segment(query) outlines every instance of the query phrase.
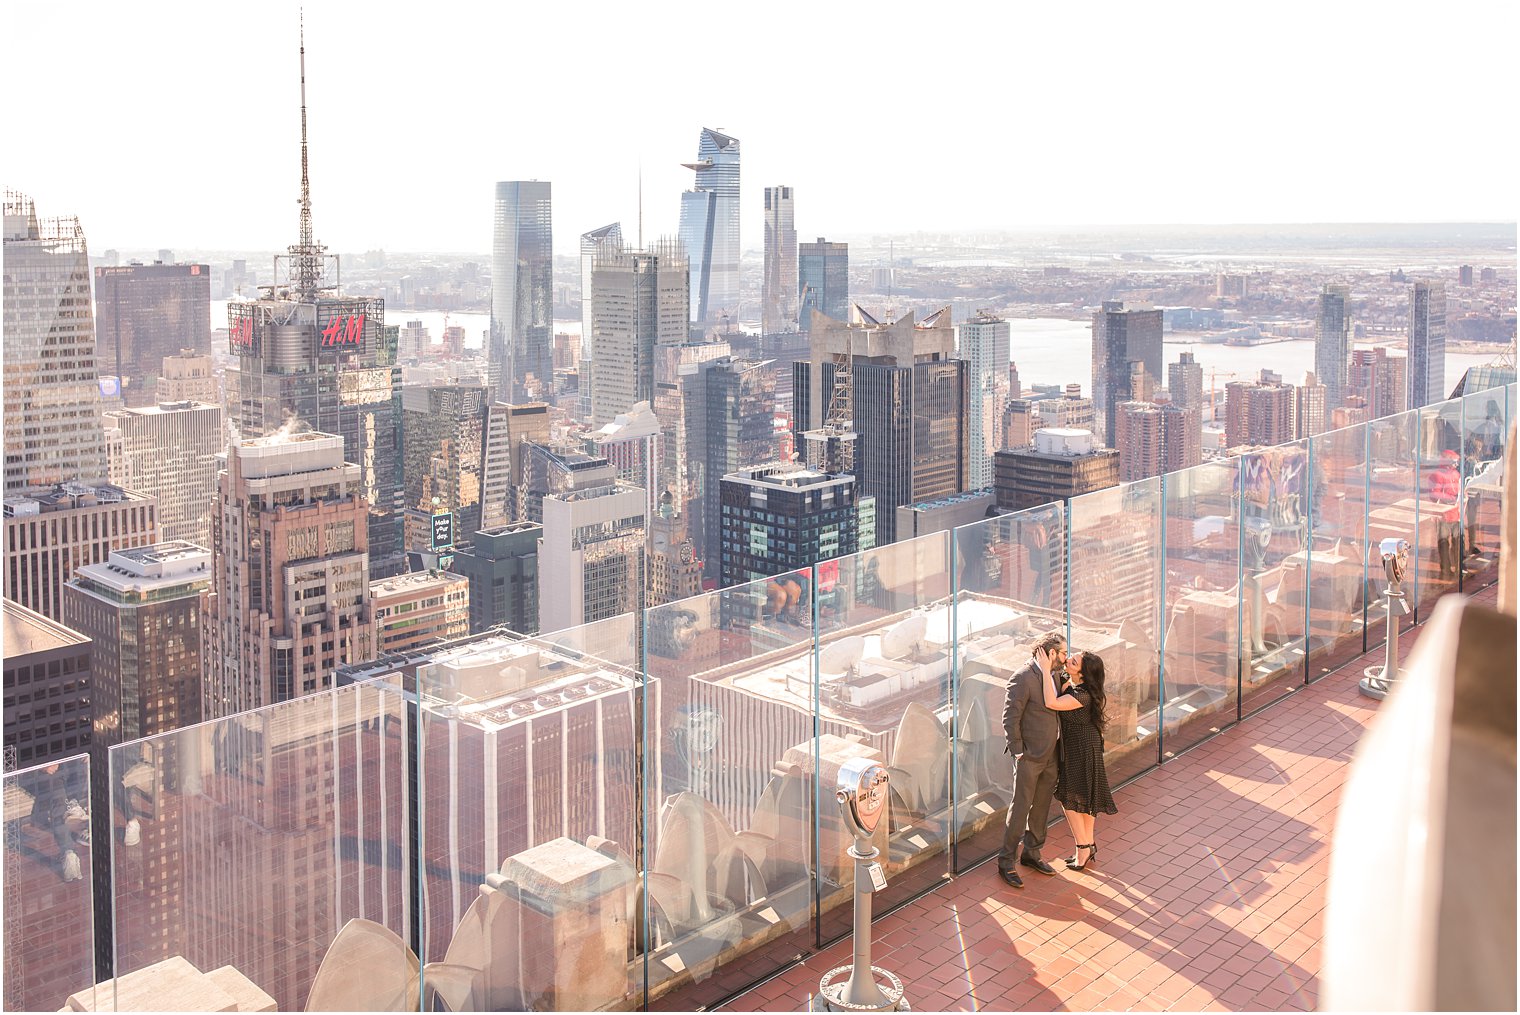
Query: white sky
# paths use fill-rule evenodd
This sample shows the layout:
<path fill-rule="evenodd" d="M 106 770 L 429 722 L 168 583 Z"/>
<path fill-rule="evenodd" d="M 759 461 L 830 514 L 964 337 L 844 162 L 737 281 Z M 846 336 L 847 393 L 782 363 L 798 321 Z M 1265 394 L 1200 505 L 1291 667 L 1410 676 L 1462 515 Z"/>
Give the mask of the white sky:
<path fill-rule="evenodd" d="M 759 248 L 762 187 L 783 182 L 796 187 L 799 236 L 974 230 L 1084 223 L 1516 220 L 1514 62 L 1519 4 L 1271 3 L 916 2 L 583 3 L 547 0 L 479 4 L 311 1 L 306 4 L 307 72 L 314 213 L 318 237 L 335 250 L 488 251 L 494 181 L 552 180 L 557 253 L 573 253 L 577 234 L 616 219 L 636 233 L 639 164 L 643 165 L 645 238 L 673 232 L 701 126 L 721 127 L 743 142 L 744 247 Z M 298 140 L 297 3 L 22 3 L 7 4 L 1 77 L 5 99 L 4 184 L 35 196 L 42 215 L 79 214 L 95 253 L 110 247 L 276 249 L 297 238 Z"/>

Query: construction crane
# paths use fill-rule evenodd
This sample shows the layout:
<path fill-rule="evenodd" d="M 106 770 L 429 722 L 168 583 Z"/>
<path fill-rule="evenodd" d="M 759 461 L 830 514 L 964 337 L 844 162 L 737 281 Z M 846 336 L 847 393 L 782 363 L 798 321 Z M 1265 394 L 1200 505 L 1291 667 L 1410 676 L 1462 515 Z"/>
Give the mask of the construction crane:
<path fill-rule="evenodd" d="M 1209 399 L 1212 424 L 1218 425 L 1220 421 L 1218 416 L 1217 405 L 1218 388 L 1216 382 L 1216 377 L 1222 374 L 1229 382 L 1239 376 L 1235 371 L 1220 371 L 1216 368 L 1210 366 L 1209 375 Z"/>

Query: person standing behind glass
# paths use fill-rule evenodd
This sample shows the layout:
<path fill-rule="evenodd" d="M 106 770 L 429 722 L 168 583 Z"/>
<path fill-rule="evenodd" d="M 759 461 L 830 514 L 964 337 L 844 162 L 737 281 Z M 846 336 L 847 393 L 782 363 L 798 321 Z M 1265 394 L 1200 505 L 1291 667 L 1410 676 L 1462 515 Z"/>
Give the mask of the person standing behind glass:
<path fill-rule="evenodd" d="M 1045 707 L 1043 688 L 1053 668 L 1065 664 L 1065 638 L 1058 633 L 1048 633 L 1035 644 L 1030 662 L 1011 676 L 1008 686 L 1003 719 L 1008 753 L 1013 756 L 1015 792 L 1006 819 L 1004 839 L 997 863 L 999 875 L 1010 886 L 1022 888 L 1024 884 L 1014 865 L 1020 863 L 1048 875 L 1055 875 L 1055 868 L 1042 859 L 1050 805 L 1057 778 L 1056 753 L 1060 729 L 1057 713 Z"/>

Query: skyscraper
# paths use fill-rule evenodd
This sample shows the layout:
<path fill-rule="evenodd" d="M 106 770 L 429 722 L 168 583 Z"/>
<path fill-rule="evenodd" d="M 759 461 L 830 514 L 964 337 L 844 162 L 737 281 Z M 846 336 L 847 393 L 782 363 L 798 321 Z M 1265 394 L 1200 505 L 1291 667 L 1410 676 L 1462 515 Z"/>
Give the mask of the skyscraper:
<path fill-rule="evenodd" d="M 487 461 L 488 390 L 478 383 L 407 386 L 403 392 L 403 432 L 407 552 L 420 553 L 434 549 L 431 517 L 439 513 L 453 513 L 452 541 L 463 541 L 486 524 L 483 520 L 488 488 L 504 499 L 510 488 L 510 457 L 502 453 Z M 496 476 L 487 475 L 488 464 L 500 473 Z M 505 503 L 492 506 L 505 511 Z"/>
<path fill-rule="evenodd" d="M 723 509 L 717 540 L 721 587 L 726 587 L 810 567 L 819 562 L 858 552 L 859 528 L 855 476 L 826 474 L 792 464 L 772 464 L 734 471 L 715 482 Z"/>
<path fill-rule="evenodd" d="M 180 729 L 202 720 L 202 596 L 211 586 L 211 550 L 185 541 L 171 541 L 111 553 L 109 561 L 80 568 L 63 592 L 65 623 L 91 639 L 92 702 L 97 720 L 91 763 L 105 771 L 109 746 Z"/>
<path fill-rule="evenodd" d="M 1171 402 L 1161 405 L 1162 421 L 1162 456 L 1160 472 L 1165 473 L 1174 472 L 1194 467 L 1202 462 L 1202 420 L 1201 409 L 1197 406 L 1186 406 Z"/>
<path fill-rule="evenodd" d="M 1172 402 L 1180 406 L 1202 409 L 1203 401 L 1203 369 L 1191 351 L 1180 352 L 1178 362 L 1168 365 L 1168 388 Z"/>
<path fill-rule="evenodd" d="M 116 267 L 103 266 L 95 268 L 96 360 L 99 371 L 121 377 L 123 399 L 127 406 L 152 405 L 168 396 L 154 389 L 165 358 L 185 350 L 208 354 L 210 350 L 210 270 L 208 265 L 157 263 L 149 265 L 133 264 Z"/>
<path fill-rule="evenodd" d="M 372 658 L 372 622 L 370 610 L 367 506 L 360 489 L 362 470 L 344 459 L 344 440 L 335 435 L 309 431 L 240 440 L 230 446 L 219 479 L 218 513 L 214 533 L 214 587 L 206 629 L 205 718 L 218 718 L 332 687 L 333 670 L 339 665 Z"/>
<path fill-rule="evenodd" d="M 968 362 L 968 464 L 967 489 L 991 488 L 993 475 L 991 455 L 998 447 L 1001 418 L 1009 396 L 1007 366 L 1010 354 L 1010 326 L 1006 321 L 986 311 L 980 313 L 961 324 L 958 330 L 959 357 Z"/>
<path fill-rule="evenodd" d="M 1057 501 L 1065 501 L 1084 494 L 1119 484 L 1120 455 L 1118 451 L 1095 446 L 1094 435 L 1085 430 L 1045 428 L 1035 432 L 1033 447 L 998 451 L 994 456 L 996 505 L 1006 511 L 1018 511 Z"/>
<path fill-rule="evenodd" d="M 707 578 L 718 578 L 720 562 L 720 480 L 728 474 L 776 460 L 777 448 L 774 426 L 775 376 L 768 364 L 726 357 L 701 364 L 695 383 L 687 387 L 688 411 L 690 443 L 687 456 L 693 499 L 683 506 Z"/>
<path fill-rule="evenodd" d="M 25 497 L 6 497 L 4 504 L 5 546 L 5 597 L 57 621 L 62 615 L 61 590 L 78 566 L 106 561 L 111 551 L 158 542 L 157 501 L 111 485 L 89 486 L 71 483 L 62 488 Z"/>
<path fill-rule="evenodd" d="M 1410 320 L 1408 336 L 1407 375 L 1407 408 L 1412 409 L 1443 400 L 1446 396 L 1445 381 L 1446 300 L 1444 282 L 1414 282 L 1409 289 Z"/>
<path fill-rule="evenodd" d="M 537 555 L 543 528 L 537 523 L 523 521 L 475 532 L 467 543 L 456 548 L 453 571 L 468 578 L 470 587 L 469 600 L 470 634 L 478 634 L 491 627 L 502 625 L 519 634 L 535 634 L 538 630 L 539 601 Z"/>
<path fill-rule="evenodd" d="M 1093 397 L 1099 430 L 1095 433 L 1106 446 L 1113 447 L 1117 439 L 1117 405 L 1141 396 L 1131 389 L 1132 363 L 1141 363 L 1151 379 L 1158 380 L 1162 375 L 1162 311 L 1153 309 L 1126 307 L 1121 301 L 1105 301 L 1092 318 L 1092 359 Z"/>
<path fill-rule="evenodd" d="M 966 416 L 967 363 L 954 358 L 954 334 L 948 306 L 917 322 L 912 311 L 892 322 L 880 322 L 857 306 L 850 323 L 820 316 L 810 338 L 810 362 L 795 363 L 793 425 L 799 447 L 802 433 L 823 428 L 842 389 L 856 440 L 853 471 L 859 481 L 858 496 L 874 498 L 876 514 L 875 538 L 878 545 L 894 541 L 897 506 L 933 500 L 966 490 L 967 462 Z M 849 368 L 842 385 L 836 383 L 843 368 Z"/>
<path fill-rule="evenodd" d="M 599 253 L 622 248 L 622 237 L 620 223 L 612 223 L 581 235 L 580 242 L 581 313 L 582 321 L 579 373 L 579 402 L 578 411 L 582 419 L 590 419 L 592 414 L 591 404 L 595 357 L 594 341 L 595 331 L 595 319 L 593 293 L 593 272 L 595 261 Z"/>
<path fill-rule="evenodd" d="M 214 372 L 212 358 L 209 353 L 197 353 L 192 350 L 182 349 L 177 353 L 165 356 L 156 388 L 159 402 L 199 401 L 219 405 L 223 404 L 219 382 Z"/>
<path fill-rule="evenodd" d="M 1283 384 L 1279 375 L 1263 370 L 1259 381 L 1232 381 L 1226 385 L 1226 448 L 1246 445 L 1272 446 L 1295 440 L 1294 401 L 1294 386 Z"/>
<path fill-rule="evenodd" d="M 120 485 L 157 499 L 159 538 L 162 542 L 187 541 L 203 547 L 210 545 L 217 486 L 217 455 L 225 449 L 222 406 L 199 402 L 168 402 L 153 406 L 110 411 L 104 415 L 106 422 L 121 434 Z"/>
<path fill-rule="evenodd" d="M 645 582 L 646 491 L 610 479 L 604 483 L 544 496 L 542 504 L 543 527 L 537 556 L 544 573 L 555 577 L 540 584 L 539 621 L 543 633 L 584 625 L 641 609 Z"/>
<path fill-rule="evenodd" d="M 1319 383 L 1315 374 L 1311 372 L 1306 375 L 1305 383 L 1293 388 L 1294 439 L 1302 439 L 1325 432 L 1328 415 L 1326 408 L 1327 399 L 1325 386 Z"/>
<path fill-rule="evenodd" d="M 738 320 L 740 289 L 740 141 L 705 127 L 700 134 L 697 161 L 683 165 L 695 173 L 694 187 L 681 196 L 679 235 L 687 256 L 690 272 L 690 320 L 700 325 L 716 324 L 723 318 Z"/>
<path fill-rule="evenodd" d="M 1161 474 L 1163 470 L 1163 430 L 1161 406 L 1146 401 L 1125 401 L 1117 405 L 1116 447 L 1120 455 L 1119 481 L 1133 482 Z"/>
<path fill-rule="evenodd" d="M 32 199 L 7 190 L 4 201 L 3 263 L 5 495 L 50 488 L 64 482 L 100 483 L 107 479 L 90 291 L 90 274 L 85 237 L 77 218 L 38 220 Z"/>
<path fill-rule="evenodd" d="M 848 243 L 830 242 L 820 236 L 815 242 L 799 244 L 798 253 L 800 330 L 804 332 L 811 332 L 811 311 L 816 310 L 837 321 L 845 320 L 849 312 Z"/>
<path fill-rule="evenodd" d="M 766 187 L 764 193 L 765 229 L 762 328 L 764 335 L 798 331 L 798 248 L 794 217 L 793 188 L 788 186 Z"/>
<path fill-rule="evenodd" d="M 1361 398 L 1370 419 L 1403 412 L 1407 409 L 1408 387 L 1406 377 L 1407 358 L 1390 356 L 1383 347 L 1370 349 L 1354 350 L 1348 373 L 1348 392 Z"/>
<path fill-rule="evenodd" d="M 1351 346 L 1351 319 L 1348 306 L 1350 293 L 1349 286 L 1338 284 L 1326 284 L 1319 298 L 1315 346 L 1315 373 L 1324 387 L 1324 399 L 1327 412 L 1343 404 Z"/>
<path fill-rule="evenodd" d="M 487 357 L 496 400 L 510 403 L 553 399 L 553 281 L 551 184 L 546 181 L 497 182 L 495 191 L 490 330 Z"/>
<path fill-rule="evenodd" d="M 606 248 L 597 253 L 592 272 L 592 291 L 595 334 L 594 345 L 597 364 L 592 391 L 592 423 L 598 426 L 608 424 L 639 401 L 654 402 L 654 351 L 657 346 L 682 345 L 689 339 L 688 302 L 688 275 L 686 257 L 678 244 L 664 240 L 648 252 Z"/>
<path fill-rule="evenodd" d="M 366 508 L 371 573 L 379 578 L 405 569 L 401 527 L 402 465 L 400 452 L 400 367 L 394 363 L 394 348 L 384 341 L 384 300 L 336 294 L 325 273 L 329 256 L 313 236 L 307 150 L 303 45 L 302 66 L 300 240 L 276 260 L 276 281 L 260 300 L 229 303 L 229 346 L 237 364 L 227 372 L 228 405 L 237 434 L 244 439 L 304 428 L 341 436 L 344 446 L 339 454 L 360 469 L 357 487 Z"/>
<path fill-rule="evenodd" d="M 3 681 L 7 703 L 3 713 L 3 743 L 7 753 L 14 752 L 16 768 L 22 769 L 69 757 L 89 749 L 93 736 L 92 691 L 90 669 L 91 640 L 85 635 L 7 598 L 0 612 L 0 622 L 3 626 Z"/>

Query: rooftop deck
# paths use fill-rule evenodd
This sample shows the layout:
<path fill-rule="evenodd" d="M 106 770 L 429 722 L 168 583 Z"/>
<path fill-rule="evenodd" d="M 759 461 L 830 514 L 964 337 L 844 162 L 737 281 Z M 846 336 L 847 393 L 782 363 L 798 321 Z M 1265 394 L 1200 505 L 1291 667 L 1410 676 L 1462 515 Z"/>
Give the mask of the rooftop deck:
<path fill-rule="evenodd" d="M 1290 696 L 1116 792 L 1120 814 L 1098 820 L 1099 861 L 1092 871 L 1045 877 L 1025 868 L 1023 892 L 1003 885 L 989 861 L 875 923 L 873 961 L 905 979 L 915 1010 L 1204 1010 L 1314 1010 L 1317 1004 L 1330 843 L 1342 786 L 1357 742 L 1377 714 L 1377 703 L 1356 691 L 1363 667 L 1382 661 L 1381 649 Z M 732 1001 L 728 1010 L 807 1010 L 822 973 L 849 961 L 853 940 L 848 937 Z M 1068 856 L 1072 841 L 1063 824 L 1051 829 L 1046 857 Z M 1423 626 L 1401 635 L 1401 658 L 1406 658 Z M 1479 603 L 1496 603 L 1498 590 L 1492 586 L 1474 596 Z"/>

